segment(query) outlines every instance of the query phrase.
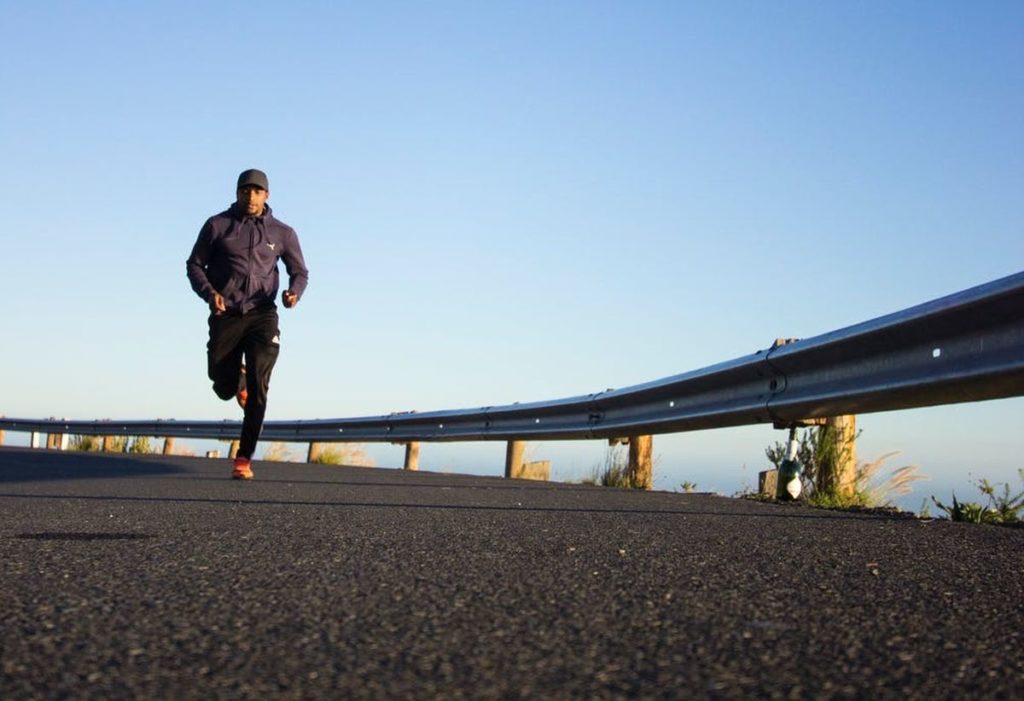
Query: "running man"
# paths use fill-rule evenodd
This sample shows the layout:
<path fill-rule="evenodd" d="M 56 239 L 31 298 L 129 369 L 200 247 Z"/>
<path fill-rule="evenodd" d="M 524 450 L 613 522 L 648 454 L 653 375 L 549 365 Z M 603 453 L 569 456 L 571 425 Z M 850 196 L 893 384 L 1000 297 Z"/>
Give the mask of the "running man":
<path fill-rule="evenodd" d="M 252 480 L 251 460 L 261 432 L 266 411 L 269 381 L 280 350 L 280 333 L 276 299 L 279 286 L 278 259 L 283 260 L 290 280 L 280 299 L 286 308 L 293 308 L 302 296 L 307 285 L 308 275 L 298 237 L 293 229 L 274 217 L 267 202 L 270 193 L 267 176 L 261 170 L 249 169 L 238 176 L 235 202 L 226 210 L 209 218 L 203 226 L 186 264 L 187 274 L 193 290 L 209 305 L 208 373 L 217 396 L 224 400 L 235 398 L 244 410 L 239 449 L 233 463 L 232 478 Z"/>

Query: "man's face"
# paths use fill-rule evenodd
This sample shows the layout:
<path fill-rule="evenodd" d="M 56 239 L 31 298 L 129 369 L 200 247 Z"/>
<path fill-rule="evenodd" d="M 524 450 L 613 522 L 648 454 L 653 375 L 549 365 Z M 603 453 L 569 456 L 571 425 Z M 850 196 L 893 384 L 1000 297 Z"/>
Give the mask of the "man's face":
<path fill-rule="evenodd" d="M 262 215 L 267 200 L 269 196 L 268 191 L 253 185 L 247 185 L 237 190 L 237 204 L 240 210 L 249 216 L 258 216 Z"/>

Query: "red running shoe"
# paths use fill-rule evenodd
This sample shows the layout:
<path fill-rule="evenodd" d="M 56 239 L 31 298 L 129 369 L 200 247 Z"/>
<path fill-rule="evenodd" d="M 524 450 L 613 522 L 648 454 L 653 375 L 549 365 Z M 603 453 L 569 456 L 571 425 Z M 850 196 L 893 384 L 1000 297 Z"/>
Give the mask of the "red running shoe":
<path fill-rule="evenodd" d="M 238 479 L 249 480 L 253 479 L 253 473 L 251 467 L 251 460 L 248 458 L 240 457 L 236 457 L 233 462 L 233 466 L 232 479 Z"/>

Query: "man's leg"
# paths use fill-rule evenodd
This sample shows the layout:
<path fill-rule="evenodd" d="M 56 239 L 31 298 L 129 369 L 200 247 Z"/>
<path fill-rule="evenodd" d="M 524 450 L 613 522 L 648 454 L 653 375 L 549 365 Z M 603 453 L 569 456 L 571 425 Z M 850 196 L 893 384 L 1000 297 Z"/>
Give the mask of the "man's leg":
<path fill-rule="evenodd" d="M 243 349 L 243 319 L 238 315 L 211 315 L 209 319 L 208 366 L 208 376 L 213 382 L 213 389 L 219 398 L 226 400 L 233 398 L 238 391 Z"/>
<path fill-rule="evenodd" d="M 279 353 L 279 340 L 278 317 L 276 308 L 254 312 L 246 317 L 247 327 L 243 344 L 247 366 L 246 379 L 248 396 L 244 411 L 244 417 L 238 456 L 250 459 L 255 451 L 265 416 L 270 378 Z"/>

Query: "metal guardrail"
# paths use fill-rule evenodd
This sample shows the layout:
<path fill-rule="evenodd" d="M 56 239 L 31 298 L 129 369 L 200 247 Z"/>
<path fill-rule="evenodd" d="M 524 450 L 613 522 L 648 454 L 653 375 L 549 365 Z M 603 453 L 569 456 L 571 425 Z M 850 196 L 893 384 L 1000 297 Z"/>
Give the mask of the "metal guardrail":
<path fill-rule="evenodd" d="M 1024 273 L 1020 273 L 863 323 L 812 338 L 774 345 L 769 349 L 706 368 L 626 388 L 548 401 L 458 410 L 411 412 L 357 418 L 266 422 L 262 436 L 263 440 L 309 442 L 379 442 L 582 439 L 657 434 L 766 423 L 788 425 L 812 418 L 904 409 L 1024 395 Z M 0 429 L 25 432 L 235 439 L 241 431 L 239 421 L 71 421 L 0 418 Z"/>

